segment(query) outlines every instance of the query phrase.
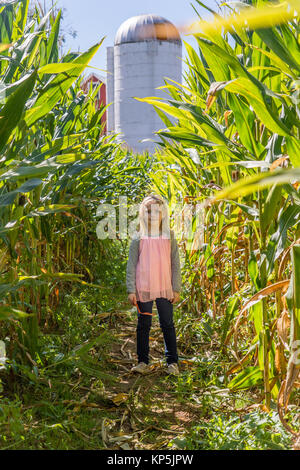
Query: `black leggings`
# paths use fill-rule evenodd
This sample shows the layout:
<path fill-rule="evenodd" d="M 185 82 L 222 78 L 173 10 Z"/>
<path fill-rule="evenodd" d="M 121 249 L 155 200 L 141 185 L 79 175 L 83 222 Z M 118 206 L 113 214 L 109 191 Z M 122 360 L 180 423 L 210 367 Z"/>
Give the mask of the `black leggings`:
<path fill-rule="evenodd" d="M 161 297 L 155 299 L 157 309 L 159 317 L 160 326 L 162 330 L 164 338 L 165 353 L 167 364 L 177 363 L 178 359 L 175 328 L 173 320 L 173 304 L 166 298 Z M 149 363 L 149 335 L 152 322 L 152 316 L 138 313 L 138 321 L 136 330 L 137 334 L 137 349 L 138 363 L 143 362 L 147 364 Z M 141 312 L 148 312 L 152 313 L 153 300 L 146 302 L 137 301 L 139 308 Z"/>

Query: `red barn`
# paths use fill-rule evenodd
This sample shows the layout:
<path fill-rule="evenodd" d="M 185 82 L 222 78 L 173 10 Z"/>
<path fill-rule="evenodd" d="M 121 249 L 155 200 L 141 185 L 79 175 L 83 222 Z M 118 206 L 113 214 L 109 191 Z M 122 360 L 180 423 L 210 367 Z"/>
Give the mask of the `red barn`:
<path fill-rule="evenodd" d="M 100 88 L 96 97 L 96 110 L 100 109 L 100 105 L 103 104 L 102 105 L 106 106 L 106 84 L 104 79 L 93 72 L 87 76 L 82 82 L 81 87 L 84 92 L 84 93 L 88 93 L 91 81 L 92 81 L 93 85 L 92 85 L 94 90 L 96 88 L 95 87 L 99 86 L 100 82 L 102 84 Z M 107 129 L 107 125 L 106 123 L 107 119 L 107 115 L 106 110 L 105 112 L 101 118 L 101 124 L 104 124 L 104 127 L 103 134 L 106 134 Z"/>

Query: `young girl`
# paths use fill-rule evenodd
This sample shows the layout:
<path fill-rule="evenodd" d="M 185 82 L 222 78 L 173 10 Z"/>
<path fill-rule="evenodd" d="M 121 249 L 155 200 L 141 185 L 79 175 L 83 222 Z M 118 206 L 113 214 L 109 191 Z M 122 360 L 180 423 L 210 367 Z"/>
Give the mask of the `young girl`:
<path fill-rule="evenodd" d="M 164 336 L 165 354 L 168 367 L 166 372 L 179 375 L 176 335 L 173 319 L 173 304 L 179 301 L 181 288 L 181 273 L 178 246 L 173 230 L 169 228 L 168 205 L 160 195 L 152 193 L 145 197 L 140 205 L 139 214 L 139 230 L 132 239 L 129 249 L 129 255 L 127 263 L 126 282 L 129 302 L 133 305 L 137 305 L 140 312 L 152 313 L 153 300 L 155 300 L 161 328 Z M 138 365 L 134 366 L 131 370 L 144 374 L 150 371 L 149 360 L 149 334 L 153 316 L 138 312 L 138 319 L 136 331 L 137 335 L 137 347 Z"/>

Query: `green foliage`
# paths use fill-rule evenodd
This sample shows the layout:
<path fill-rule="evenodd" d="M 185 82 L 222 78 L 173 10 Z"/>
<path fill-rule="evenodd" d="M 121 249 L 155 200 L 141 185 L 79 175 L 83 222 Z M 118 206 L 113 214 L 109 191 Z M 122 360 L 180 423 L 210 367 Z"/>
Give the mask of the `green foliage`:
<path fill-rule="evenodd" d="M 215 416 L 208 422 L 195 426 L 187 436 L 183 438 L 176 438 L 171 441 L 170 446 L 174 445 L 177 449 L 193 450 L 197 449 L 201 450 L 286 450 L 290 448 L 292 444 L 290 436 L 281 424 L 278 414 L 274 412 L 266 413 L 255 411 L 244 415 L 241 419 L 238 415 L 229 417 L 225 414 L 219 414 Z"/>
<path fill-rule="evenodd" d="M 40 332 L 40 354 L 37 358 L 36 366 L 21 363 L 10 358 L 5 365 L 7 375 L 2 369 L 3 388 L 0 392 L 6 395 L 0 397 L 0 449 L 94 449 L 103 447 L 96 422 L 108 413 L 95 408 L 80 408 L 80 413 L 74 403 L 85 403 L 87 390 L 88 401 L 101 407 L 105 402 L 104 383 L 111 386 L 116 380 L 107 368 L 107 363 L 114 338 L 107 320 L 99 320 L 94 311 L 95 302 L 104 301 L 99 307 L 99 313 L 117 304 L 117 296 L 111 297 L 111 292 L 108 287 L 101 297 L 95 298 L 92 289 L 74 292 L 66 296 L 57 314 L 57 327 Z M 14 378 L 13 384 L 9 384 L 9 371 Z M 125 297 L 123 292 L 119 299 Z"/>
<path fill-rule="evenodd" d="M 103 39 L 83 53 L 71 52 L 60 58 L 58 52 L 61 12 L 56 17 L 36 11 L 28 22 L 28 1 L 12 0 L 1 7 L 0 42 L 11 45 L 1 49 L 0 73 L 4 99 L 0 104 L 0 274 L 0 333 L 5 342 L 8 355 L 0 380 L 0 425 L 0 448 L 5 449 L 92 449 L 106 447 L 99 434 L 102 418 L 117 416 L 102 404 L 112 407 L 104 387 L 113 387 L 117 380 L 112 371 L 116 367 L 110 357 L 115 339 L 112 328 L 118 326 L 117 312 L 123 309 L 125 294 L 124 282 L 128 243 L 122 240 L 96 239 L 96 209 L 104 201 L 117 206 L 119 196 L 127 196 L 127 203 L 139 202 L 149 188 L 158 190 L 172 203 L 185 200 L 202 203 L 213 197 L 204 212 L 204 242 L 199 249 L 182 242 L 184 290 L 182 307 L 175 314 L 183 372 L 179 377 L 160 377 L 153 387 L 156 393 L 172 395 L 181 408 L 187 402 L 196 409 L 200 424 L 196 421 L 182 439 L 176 438 L 171 445 L 186 449 L 282 449 L 291 448 L 291 442 L 276 413 L 245 412 L 241 407 L 260 402 L 263 387 L 267 406 L 278 395 L 280 380 L 285 377 L 275 360 L 280 340 L 275 325 L 281 314 L 279 298 L 269 306 L 265 295 L 240 317 L 240 309 L 253 295 L 290 273 L 289 267 L 279 274 L 279 264 L 289 247 L 299 236 L 299 187 L 293 181 L 299 174 L 299 116 L 294 96 L 299 65 L 298 21 L 254 31 L 244 28 L 232 33 L 233 45 L 227 34 L 197 34 L 197 49 L 187 45 L 188 67 L 186 86 L 166 81 L 170 100 L 142 99 L 154 106 L 166 128 L 160 131 L 161 149 L 156 155 L 132 155 L 117 144 L 115 135 L 104 135 L 102 120 L 106 108 L 95 109 L 97 89 L 90 88 L 86 94 L 81 90 L 81 75 L 102 44 Z M 299 338 L 299 316 L 295 285 L 291 282 L 287 300 L 292 319 L 290 340 Z M 296 374 L 290 359 L 285 400 L 289 400 Z M 293 280 L 297 278 L 298 246 L 293 245 Z M 153 397 L 151 388 L 142 399 L 142 408 L 146 411 Z M 281 348 L 281 361 L 291 351 Z M 146 425 L 155 423 L 153 417 L 145 416 Z M 296 393 L 291 395 L 295 405 L 299 397 Z M 178 121 L 171 124 L 168 113 Z M 126 417 L 121 409 L 121 426 Z"/>
<path fill-rule="evenodd" d="M 191 202 L 203 210 L 201 225 L 194 233 L 192 242 L 183 242 L 186 253 L 186 297 L 193 310 L 200 316 L 211 310 L 214 321 L 218 315 L 225 315 L 220 347 L 234 350 L 236 360 L 244 369 L 230 383 L 233 389 L 260 386 L 264 388 L 266 406 L 270 407 L 271 399 L 277 399 L 286 361 L 281 351 L 281 371 L 275 363 L 279 339 L 274 330 L 275 321 L 281 317 L 282 307 L 275 284 L 285 277 L 290 277 L 290 265 L 283 275 L 279 267 L 288 250 L 298 240 L 299 204 L 299 160 L 298 156 L 299 124 L 298 94 L 299 48 L 298 42 L 299 16 L 298 11 L 294 18 L 272 26 L 249 28 L 245 22 L 236 24 L 236 29 L 228 28 L 222 34 L 220 28 L 214 29 L 215 23 L 195 33 L 197 47 L 186 45 L 188 54 L 185 84 L 165 80 L 165 89 L 169 94 L 168 99 L 148 97 L 140 99 L 157 109 L 166 127 L 157 132 L 161 140 L 162 151 L 157 153 L 158 169 L 150 175 L 155 185 L 172 202 Z M 245 284 L 250 284 L 247 293 L 254 295 L 274 285 L 248 317 L 248 305 L 237 320 L 235 315 L 229 315 L 227 297 L 245 289 Z M 232 6 L 225 4 L 225 10 L 239 12 L 245 5 L 238 3 Z M 276 293 L 276 307 L 268 305 L 274 300 L 265 297 Z M 197 209 L 192 216 L 192 224 L 197 220 Z M 175 123 L 169 123 L 168 114 L 176 119 Z M 269 2 L 251 2 L 265 7 Z M 250 327 L 242 329 L 246 317 Z M 216 24 L 220 18 L 212 9 L 207 9 L 216 16 Z"/>
<path fill-rule="evenodd" d="M 128 202 L 139 197 L 149 182 L 147 174 L 153 162 L 148 154 L 134 155 L 122 149 L 114 134 L 105 136 L 102 120 L 106 107 L 101 105 L 99 110 L 95 106 L 99 86 L 95 91 L 91 86 L 86 94 L 81 87 L 83 72 L 102 43 L 103 38 L 84 53 L 70 53 L 63 57 L 58 56 L 58 40 L 60 28 L 61 11 L 54 17 L 51 10 L 41 16 L 37 7 L 32 17 L 28 17 L 28 1 L 7 3 L 1 10 L 1 41 L 11 45 L 2 51 L 0 63 L 1 82 L 4 100 L 0 105 L 1 128 L 0 133 L 1 160 L 0 165 L 0 299 L 1 305 L 0 320 L 13 317 L 18 319 L 10 329 L 8 336 L 14 336 L 16 331 L 20 347 L 16 341 L 11 355 L 25 364 L 30 358 L 37 360 L 39 353 L 39 326 L 53 317 L 59 301 L 72 283 L 94 286 L 94 293 L 106 279 L 101 276 L 101 265 L 105 263 L 110 249 L 110 240 L 98 240 L 96 234 L 96 220 L 95 215 L 98 205 L 105 201 L 117 206 L 120 195 L 128 197 Z M 2 321 L 0 331 L 4 334 L 7 330 Z M 116 267 L 116 283 L 121 275 Z"/>

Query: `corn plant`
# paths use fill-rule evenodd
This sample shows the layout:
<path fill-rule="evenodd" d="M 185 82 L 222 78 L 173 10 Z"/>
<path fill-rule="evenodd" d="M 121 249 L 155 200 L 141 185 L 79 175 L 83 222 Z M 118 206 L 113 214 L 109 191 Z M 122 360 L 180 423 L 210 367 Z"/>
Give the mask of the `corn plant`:
<path fill-rule="evenodd" d="M 185 42 L 188 54 L 185 85 L 166 78 L 164 88 L 169 94 L 168 98 L 136 98 L 153 105 L 167 128 L 158 131 L 161 149 L 157 158 L 165 164 L 152 176 L 154 186 L 168 197 L 171 203 L 176 200 L 198 203 L 202 202 L 205 209 L 204 243 L 201 251 L 193 249 L 193 244 L 186 246 L 187 282 L 190 286 L 186 300 L 198 315 L 203 308 L 211 308 L 213 316 L 226 315 L 226 298 L 236 298 L 240 304 L 240 313 L 223 322 L 226 331 L 222 330 L 223 346 L 228 347 L 234 338 L 231 352 L 237 360 L 227 375 L 239 372 L 228 385 L 231 389 L 248 388 L 263 384 L 265 405 L 269 409 L 271 398 L 278 397 L 282 376 L 276 364 L 279 346 L 276 325 L 283 312 L 283 304 L 280 293 L 287 289 L 289 282 L 288 253 L 299 237 L 299 195 L 297 179 L 299 175 L 299 113 L 296 96 L 300 64 L 300 50 L 298 40 L 299 21 L 297 12 L 292 4 L 289 20 L 270 27 L 262 25 L 250 28 L 238 22 L 222 35 L 213 25 L 193 34 L 198 43 L 198 51 Z M 267 300 L 270 294 L 275 294 L 275 304 Z M 252 8 L 244 4 L 235 4 L 235 8 Z M 243 345 L 243 352 L 241 358 L 238 334 Z M 216 16 L 216 25 L 220 17 L 209 8 L 205 7 Z M 177 120 L 174 125 L 169 119 L 168 114 Z"/>
<path fill-rule="evenodd" d="M 0 72 L 0 81 L 3 99 L 0 108 L 0 273 L 0 320 L 11 320 L 8 324 L 1 324 L 3 338 L 7 335 L 12 338 L 10 356 L 34 365 L 38 347 L 39 328 L 55 324 L 55 312 L 58 308 L 64 283 L 80 283 L 102 289 L 89 266 L 105 257 L 106 247 L 105 241 L 97 240 L 95 213 L 100 201 L 104 199 L 116 204 L 116 180 L 121 192 L 126 186 L 126 177 L 131 181 L 142 180 L 147 170 L 146 158 L 133 157 L 122 150 L 115 140 L 115 135 L 104 135 L 101 119 L 106 109 L 103 105 L 97 110 L 94 104 L 99 87 L 84 94 L 81 88 L 81 75 L 102 43 L 103 39 L 83 53 L 71 53 L 59 58 L 57 42 L 60 28 L 61 12 L 53 19 L 50 11 L 41 17 L 38 8 L 32 18 L 27 20 L 29 0 L 0 2 L 0 41 L 1 45 Z M 95 260 L 95 249 L 98 245 L 99 259 Z"/>

